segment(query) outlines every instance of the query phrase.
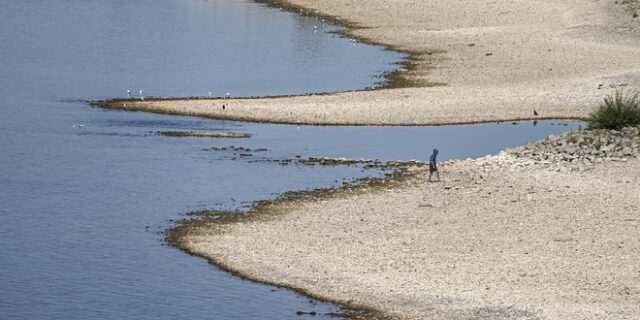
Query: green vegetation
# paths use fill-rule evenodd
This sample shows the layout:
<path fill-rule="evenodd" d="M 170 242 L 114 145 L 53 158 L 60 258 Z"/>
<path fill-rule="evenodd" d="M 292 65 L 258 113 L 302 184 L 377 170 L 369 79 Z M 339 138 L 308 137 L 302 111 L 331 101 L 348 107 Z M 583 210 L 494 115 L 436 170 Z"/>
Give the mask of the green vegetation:
<path fill-rule="evenodd" d="M 602 141 L 602 130 L 601 132 L 599 129 L 598 134 L 595 138 L 591 140 L 591 144 L 596 148 L 594 149 L 600 150 L 603 144 Z"/>
<path fill-rule="evenodd" d="M 615 94 L 607 96 L 596 111 L 592 113 L 587 121 L 589 129 L 611 129 L 618 130 L 630 126 L 635 126 L 640 125 L 640 92 L 635 91 L 625 92 L 618 90 Z"/>
<path fill-rule="evenodd" d="M 638 0 L 617 0 L 615 3 L 619 4 L 624 5 L 626 10 L 633 18 L 637 18 L 639 17 L 640 5 L 640 1 Z"/>

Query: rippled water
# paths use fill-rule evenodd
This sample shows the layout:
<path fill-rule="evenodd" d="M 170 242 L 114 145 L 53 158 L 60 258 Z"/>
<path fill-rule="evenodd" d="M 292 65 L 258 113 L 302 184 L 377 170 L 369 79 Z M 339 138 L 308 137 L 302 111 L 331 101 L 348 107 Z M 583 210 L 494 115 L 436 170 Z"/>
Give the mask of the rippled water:
<path fill-rule="evenodd" d="M 397 159 L 424 158 L 434 146 L 440 146 L 442 159 L 478 156 L 573 127 L 541 122 L 535 128 L 531 123 L 420 128 L 350 127 L 305 127 L 252 124 L 96 109 L 81 101 L 123 96 L 128 88 L 159 96 L 223 94 L 258 95 L 353 89 L 373 85 L 380 73 L 390 68 L 401 56 L 378 48 L 356 44 L 323 31 L 337 29 L 316 19 L 297 16 L 245 1 L 159 0 L 56 0 L 0 1 L 0 256 L 0 319 L 297 319 L 296 311 L 335 312 L 336 306 L 311 300 L 291 292 L 238 279 L 198 259 L 164 245 L 162 232 L 185 212 L 204 208 L 235 207 L 259 199 L 270 199 L 284 191 L 336 185 L 343 179 L 373 174 L 356 168 L 285 166 L 272 162 L 252 162 L 253 158 L 279 159 L 313 155 Z M 252 133 L 252 139 L 203 139 L 162 137 L 148 133 L 160 130 L 219 130 Z M 203 150 L 231 146 L 269 149 L 249 158 L 232 160 L 233 154 Z"/>

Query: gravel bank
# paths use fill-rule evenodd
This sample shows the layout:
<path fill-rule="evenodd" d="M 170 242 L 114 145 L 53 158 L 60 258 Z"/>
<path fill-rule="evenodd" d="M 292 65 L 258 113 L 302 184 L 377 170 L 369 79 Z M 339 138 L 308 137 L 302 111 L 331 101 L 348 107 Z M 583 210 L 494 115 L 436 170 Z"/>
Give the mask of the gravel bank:
<path fill-rule="evenodd" d="M 549 136 L 545 140 L 533 142 L 521 147 L 510 149 L 506 152 L 518 158 L 520 163 L 526 165 L 541 165 L 546 168 L 552 168 L 559 171 L 584 171 L 593 163 L 604 163 L 614 161 L 626 161 L 630 158 L 640 158 L 640 127 L 628 127 L 619 131 L 613 130 L 580 130 L 576 132 L 569 132 L 556 136 Z"/>
<path fill-rule="evenodd" d="M 448 162 L 441 165 L 445 183 L 426 183 L 424 168 L 410 167 L 407 176 L 392 183 L 354 189 L 345 188 L 313 196 L 283 199 L 261 204 L 256 215 L 226 223 L 197 223 L 184 229 L 177 242 L 183 248 L 254 280 L 296 288 L 312 295 L 354 306 L 377 310 L 388 316 L 411 319 L 640 319 L 640 160 L 636 157 L 613 157 L 619 145 L 632 145 L 638 138 L 627 133 L 602 133 L 613 141 L 601 161 L 577 161 L 563 158 L 563 141 L 588 141 L 591 133 L 576 133 L 533 144 L 481 159 Z M 551 153 L 549 145 L 560 151 Z"/>

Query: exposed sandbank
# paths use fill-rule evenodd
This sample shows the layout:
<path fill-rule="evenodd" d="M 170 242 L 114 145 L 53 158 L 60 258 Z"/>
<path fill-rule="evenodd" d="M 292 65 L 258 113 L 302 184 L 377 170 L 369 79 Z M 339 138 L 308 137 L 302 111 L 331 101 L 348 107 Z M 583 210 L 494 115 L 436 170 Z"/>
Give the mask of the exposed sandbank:
<path fill-rule="evenodd" d="M 250 279 L 297 289 L 312 296 L 356 307 L 381 311 L 384 317 L 419 319 L 640 319 L 640 196 L 640 163 L 638 159 L 587 165 L 570 162 L 563 164 L 519 159 L 508 153 L 481 159 L 449 162 L 442 166 L 445 183 L 426 184 L 424 169 L 414 168 L 401 178 L 373 186 L 332 190 L 257 204 L 257 212 L 227 223 L 195 223 L 180 230 L 177 244 L 189 252 L 209 258 L 218 264 Z"/>
<path fill-rule="evenodd" d="M 185 250 L 206 257 L 229 270 L 258 281 L 295 288 L 310 295 L 351 306 L 384 311 L 385 315 L 401 318 L 434 319 L 640 319 L 640 229 L 640 159 L 589 165 L 587 170 L 534 164 L 506 155 L 475 160 L 450 162 L 442 167 L 447 183 L 426 185 L 424 171 L 417 168 L 394 185 L 342 189 L 307 198 L 289 198 L 260 204 L 260 214 L 228 223 L 195 224 L 185 228 L 176 241 Z M 283 123 L 403 125 L 463 123 L 535 118 L 531 111 L 536 110 L 542 118 L 584 118 L 610 89 L 640 85 L 640 43 L 635 23 L 609 1 L 560 0 L 556 1 L 369 1 L 331 0 L 323 1 L 298 0 L 286 2 L 352 22 L 351 35 L 414 53 L 414 66 L 402 76 L 424 86 L 311 96 L 258 99 L 189 100 L 128 102 L 127 109 L 227 119 Z M 121 108 L 116 100 L 108 107 Z M 428 83 L 446 84 L 429 88 Z"/>
<path fill-rule="evenodd" d="M 393 75 L 395 83 L 411 87 L 318 95 L 254 99 L 139 101 L 114 101 L 102 103 L 105 107 L 236 120 L 284 123 L 354 125 L 424 125 L 557 118 L 573 119 L 586 117 L 611 89 L 640 86 L 640 20 L 634 19 L 620 6 L 611 1 L 565 0 L 510 1 L 506 0 L 455 1 L 439 0 L 423 1 L 375 0 L 364 2 L 353 0 L 290 0 L 286 1 L 265 1 L 274 5 L 332 17 L 349 26 L 348 35 L 366 41 L 412 54 L 407 69 Z M 535 109 L 540 116 L 532 115 Z"/>

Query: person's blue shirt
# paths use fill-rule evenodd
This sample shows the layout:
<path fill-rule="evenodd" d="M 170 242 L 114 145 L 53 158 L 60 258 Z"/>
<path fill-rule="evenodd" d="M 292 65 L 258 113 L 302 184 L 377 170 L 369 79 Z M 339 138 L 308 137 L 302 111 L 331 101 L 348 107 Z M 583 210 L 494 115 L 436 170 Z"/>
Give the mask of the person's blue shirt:
<path fill-rule="evenodd" d="M 436 158 L 437 154 L 433 153 L 430 157 L 430 163 L 434 165 L 436 164 Z"/>

